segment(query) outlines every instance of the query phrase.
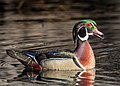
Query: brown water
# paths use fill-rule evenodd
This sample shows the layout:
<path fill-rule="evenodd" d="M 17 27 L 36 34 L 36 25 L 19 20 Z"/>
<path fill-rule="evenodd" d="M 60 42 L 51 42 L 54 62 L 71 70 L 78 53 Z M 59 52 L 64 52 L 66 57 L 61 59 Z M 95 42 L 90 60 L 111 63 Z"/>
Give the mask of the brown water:
<path fill-rule="evenodd" d="M 65 3 L 65 4 L 61 2 L 60 4 L 58 3 L 50 3 L 50 6 L 47 2 L 46 8 L 47 6 L 48 8 L 46 11 L 44 8 L 35 10 L 37 7 L 30 8 L 28 5 L 28 8 L 22 7 L 25 9 L 23 10 L 18 12 L 18 11 L 14 9 L 15 7 L 13 3 L 11 6 L 10 2 L 6 3 L 7 2 L 0 2 L 0 37 L 0 85 L 16 86 L 37 86 L 46 85 L 51 86 L 55 85 L 59 86 L 60 85 L 64 86 L 68 85 L 72 86 L 76 85 L 83 86 L 120 86 L 120 1 L 118 0 L 111 1 L 109 0 L 100 0 L 82 1 L 80 2 L 76 0 L 77 1 L 72 4 L 68 3 L 69 1 Z M 87 73 L 85 74 L 88 75 L 84 77 L 78 76 L 83 73 L 82 72 L 76 71 L 46 71 L 40 72 L 24 70 L 24 68 L 18 61 L 7 56 L 5 50 L 8 49 L 14 48 L 27 49 L 33 49 L 37 50 L 42 49 L 72 49 L 74 48 L 72 40 L 72 34 L 71 36 L 72 26 L 80 19 L 88 18 L 93 19 L 97 22 L 99 30 L 103 32 L 105 35 L 105 39 L 101 40 L 95 37 L 93 37 L 89 40 L 92 47 L 94 51 L 96 58 L 96 73 L 92 72 L 92 76 Z M 57 9 L 53 6 L 58 6 L 58 9 Z M 63 7 L 65 6 L 66 8 Z"/>

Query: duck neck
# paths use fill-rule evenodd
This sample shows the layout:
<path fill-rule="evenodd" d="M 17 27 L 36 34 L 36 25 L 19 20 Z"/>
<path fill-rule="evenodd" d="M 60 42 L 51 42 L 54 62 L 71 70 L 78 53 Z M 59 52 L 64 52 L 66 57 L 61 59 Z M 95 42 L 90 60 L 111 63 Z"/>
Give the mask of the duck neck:
<path fill-rule="evenodd" d="M 88 41 L 83 41 L 85 42 L 78 41 L 77 44 L 75 51 L 75 54 L 79 61 L 83 66 L 85 69 L 90 69 L 95 67 L 95 59 L 93 51 Z"/>

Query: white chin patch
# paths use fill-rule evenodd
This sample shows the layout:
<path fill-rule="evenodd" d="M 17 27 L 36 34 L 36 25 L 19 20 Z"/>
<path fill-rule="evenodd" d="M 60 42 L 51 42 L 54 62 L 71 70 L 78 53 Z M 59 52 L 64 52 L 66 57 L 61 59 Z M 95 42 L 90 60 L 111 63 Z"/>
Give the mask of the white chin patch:
<path fill-rule="evenodd" d="M 88 33 L 88 35 L 93 35 L 93 33 Z"/>
<path fill-rule="evenodd" d="M 85 37 L 80 37 L 78 34 L 78 38 L 82 41 L 84 41 L 88 40 L 89 35 L 88 34 L 87 32 Z"/>

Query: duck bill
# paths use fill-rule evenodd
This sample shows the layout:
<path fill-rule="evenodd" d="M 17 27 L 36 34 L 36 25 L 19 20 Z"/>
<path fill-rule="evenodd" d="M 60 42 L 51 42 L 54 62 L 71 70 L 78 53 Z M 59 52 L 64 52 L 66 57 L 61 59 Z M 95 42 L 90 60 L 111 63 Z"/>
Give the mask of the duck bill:
<path fill-rule="evenodd" d="M 94 30 L 94 35 L 102 39 L 104 39 L 104 34 L 97 29 Z"/>

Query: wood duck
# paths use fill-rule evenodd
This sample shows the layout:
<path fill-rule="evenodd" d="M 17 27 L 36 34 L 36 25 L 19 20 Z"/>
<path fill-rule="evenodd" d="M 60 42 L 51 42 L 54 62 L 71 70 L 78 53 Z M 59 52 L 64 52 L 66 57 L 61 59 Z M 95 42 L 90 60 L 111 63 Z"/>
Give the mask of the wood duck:
<path fill-rule="evenodd" d="M 18 50 L 12 49 L 6 50 L 8 55 L 20 61 L 25 67 L 29 67 L 34 69 L 43 70 L 88 70 L 94 68 L 95 68 L 95 57 L 92 49 L 88 41 L 88 39 L 90 36 L 95 35 L 100 38 L 103 39 L 103 33 L 99 31 L 98 30 L 96 26 L 97 26 L 96 22 L 92 20 L 88 19 L 84 20 L 81 20 L 76 23 L 73 27 L 72 36 L 73 34 L 73 39 L 75 47 L 74 51 L 68 51 L 70 50 L 62 51 L 44 52 L 38 52 L 30 50 Z"/>

